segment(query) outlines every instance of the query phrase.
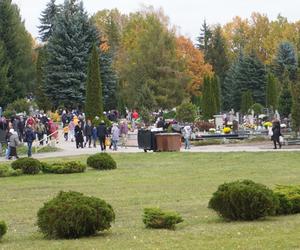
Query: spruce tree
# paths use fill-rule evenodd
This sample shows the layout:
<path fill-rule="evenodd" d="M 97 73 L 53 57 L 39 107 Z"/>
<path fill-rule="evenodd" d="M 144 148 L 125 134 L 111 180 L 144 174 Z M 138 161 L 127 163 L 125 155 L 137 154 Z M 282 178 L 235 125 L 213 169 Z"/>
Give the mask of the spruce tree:
<path fill-rule="evenodd" d="M 266 104 L 267 108 L 271 108 L 274 112 L 277 109 L 278 103 L 277 83 L 275 77 L 273 74 L 269 73 L 267 78 L 266 95 Z"/>
<path fill-rule="evenodd" d="M 257 57 L 253 54 L 249 56 L 247 55 L 240 54 L 239 59 L 231 67 L 229 71 L 225 80 L 224 86 L 227 93 L 225 93 L 225 98 L 229 98 L 227 100 L 231 102 L 231 106 L 236 110 L 241 110 L 241 99 L 242 93 L 248 90 L 252 92 L 253 99 L 255 103 L 265 104 L 266 74 L 265 66 L 259 61 Z M 226 107 L 228 108 L 228 105 L 225 100 Z"/>
<path fill-rule="evenodd" d="M 87 13 L 84 11 L 82 3 L 77 4 L 75 0 L 66 0 L 61 11 L 57 14 L 53 32 L 47 44 L 47 52 L 48 56 L 47 63 L 45 67 L 46 71 L 46 82 L 45 86 L 46 92 L 54 107 L 58 107 L 60 105 L 64 105 L 71 108 L 77 107 L 81 107 L 85 97 L 85 87 L 87 67 L 88 60 L 92 45 L 97 39 L 97 33 L 95 28 L 89 21 Z"/>
<path fill-rule="evenodd" d="M 9 87 L 8 70 L 9 66 L 8 65 L 5 61 L 5 57 L 4 52 L 5 54 L 3 42 L 0 39 L 0 91 L 0 107 L 4 107 L 8 102 L 8 95 L 7 97 Z"/>
<path fill-rule="evenodd" d="M 281 83 L 285 80 L 284 75 L 285 71 L 287 71 L 289 76 L 289 80 L 293 82 L 295 82 L 297 78 L 297 74 L 298 62 L 297 55 L 294 46 L 289 42 L 283 42 L 281 43 L 280 43 L 278 48 L 276 57 L 274 61 L 273 66 L 274 73 L 280 81 Z"/>
<path fill-rule="evenodd" d="M 86 88 L 85 111 L 85 112 L 87 119 L 93 120 L 96 116 L 102 116 L 103 112 L 103 106 L 102 87 L 100 75 L 99 57 L 98 52 L 96 45 L 93 46 L 88 66 L 88 70 Z"/>
<path fill-rule="evenodd" d="M 9 0 L 0 0 L 0 41 L 1 59 L 2 63 L 1 68 L 2 79 L 4 77 L 2 84 L 6 86 L 5 88 L 1 89 L 1 94 L 6 98 L 1 100 L 0 101 L 4 107 L 5 106 L 16 99 L 25 97 L 27 93 L 33 89 L 34 71 L 34 66 L 32 58 L 32 37 L 26 30 L 23 22 L 22 22 L 18 7 Z"/>
<path fill-rule="evenodd" d="M 42 25 L 38 26 L 39 31 L 39 35 L 42 42 L 46 42 L 51 36 L 53 32 L 55 21 L 56 16 L 59 12 L 59 7 L 55 4 L 56 0 L 50 0 L 50 1 L 47 5 L 45 10 L 43 12 L 42 10 L 41 16 L 39 19 L 41 24 Z"/>
<path fill-rule="evenodd" d="M 200 30 L 200 35 L 197 39 L 197 43 L 196 45 L 198 49 L 202 51 L 204 55 L 205 61 L 210 63 L 211 44 L 212 32 L 209 26 L 207 24 L 205 19 L 202 26 L 202 27 Z"/>
<path fill-rule="evenodd" d="M 226 75 L 227 70 L 228 72 L 229 66 L 229 60 L 227 54 L 226 42 L 224 37 L 222 33 L 222 28 L 219 26 L 217 26 L 212 33 L 211 44 L 212 50 L 211 48 L 211 53 L 209 54 L 210 58 L 209 60 L 211 64 L 216 75 L 218 76 L 220 84 L 221 90 L 221 96 L 224 97 L 225 96 L 224 92 L 226 91 L 226 87 L 224 86 L 224 82 Z M 223 103 L 225 102 L 224 98 L 223 97 L 222 104 Z"/>

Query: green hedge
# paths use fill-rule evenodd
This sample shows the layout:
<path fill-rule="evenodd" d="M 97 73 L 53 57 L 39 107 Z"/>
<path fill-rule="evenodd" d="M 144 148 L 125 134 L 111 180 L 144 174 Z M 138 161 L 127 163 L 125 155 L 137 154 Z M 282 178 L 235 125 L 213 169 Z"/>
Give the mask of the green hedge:
<path fill-rule="evenodd" d="M 15 170 L 9 165 L 0 165 L 0 177 L 7 177 L 14 176 L 18 176 L 23 174 L 23 171 L 20 169 Z"/>
<path fill-rule="evenodd" d="M 42 171 L 45 173 L 62 174 L 77 173 L 81 173 L 85 171 L 86 169 L 86 165 L 79 163 L 81 162 L 74 161 L 71 161 L 67 162 L 58 162 L 50 164 L 46 163 L 42 163 Z"/>
<path fill-rule="evenodd" d="M 291 214 L 300 213 L 300 185 L 277 185 L 273 191 L 278 196 L 279 200 L 279 206 L 277 210 L 277 214 Z"/>
<path fill-rule="evenodd" d="M 41 231 L 46 236 L 53 238 L 79 238 L 83 236 L 88 236 L 93 235 L 97 232 L 109 229 L 115 218 L 115 214 L 111 206 L 103 200 L 98 198 L 85 196 L 81 193 L 71 191 L 67 192 L 63 192 L 61 191 L 55 198 L 45 203 L 43 207 L 39 209 L 37 216 L 38 216 L 37 224 Z"/>
<path fill-rule="evenodd" d="M 32 175 L 37 174 L 39 173 L 42 166 L 40 161 L 36 159 L 32 158 L 28 158 L 27 157 L 23 158 L 20 158 L 13 162 L 12 161 L 11 167 L 16 170 L 19 169 L 21 169 L 24 174 L 28 174 Z"/>
<path fill-rule="evenodd" d="M 250 180 L 245 180 L 243 181 L 237 181 L 220 185 L 217 190 L 213 195 L 209 202 L 209 208 L 213 209 L 222 217 L 226 219 L 233 220 L 255 220 L 270 215 L 274 215 L 279 205 L 278 197 L 274 194 L 272 190 L 261 184 L 256 183 Z"/>
<path fill-rule="evenodd" d="M 87 165 L 95 169 L 104 170 L 116 169 L 117 167 L 117 165 L 113 158 L 108 154 L 106 153 L 99 153 L 92 155 L 87 158 Z"/>
<path fill-rule="evenodd" d="M 145 208 L 144 210 L 143 221 L 146 227 L 149 228 L 154 228 L 159 229 L 163 228 L 168 229 L 175 229 L 175 225 L 184 221 L 183 220 L 182 218 L 178 213 L 169 211 L 163 211 L 159 208 Z"/>

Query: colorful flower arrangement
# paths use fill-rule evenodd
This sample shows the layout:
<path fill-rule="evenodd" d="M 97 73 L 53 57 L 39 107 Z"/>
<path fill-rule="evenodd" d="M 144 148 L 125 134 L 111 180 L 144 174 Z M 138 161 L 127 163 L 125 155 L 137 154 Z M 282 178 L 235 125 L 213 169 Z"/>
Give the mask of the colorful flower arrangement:
<path fill-rule="evenodd" d="M 223 130 L 223 131 L 225 134 L 229 134 L 231 132 L 231 128 L 227 127 L 226 126 Z"/>
<path fill-rule="evenodd" d="M 266 128 L 271 127 L 272 127 L 272 122 L 268 122 L 270 121 L 266 122 L 262 125 Z"/>

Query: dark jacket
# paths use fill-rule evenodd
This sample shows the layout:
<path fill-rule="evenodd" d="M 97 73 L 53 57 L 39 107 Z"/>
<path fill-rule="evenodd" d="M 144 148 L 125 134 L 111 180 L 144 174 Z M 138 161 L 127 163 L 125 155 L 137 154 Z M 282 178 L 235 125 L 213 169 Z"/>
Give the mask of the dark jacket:
<path fill-rule="evenodd" d="M 82 128 L 78 125 L 76 125 L 75 128 L 75 137 L 76 141 L 81 142 L 83 142 L 83 133 Z"/>
<path fill-rule="evenodd" d="M 93 132 L 93 129 L 92 125 L 89 125 L 87 123 L 84 129 L 84 135 L 87 136 L 92 136 Z"/>
<path fill-rule="evenodd" d="M 35 133 L 32 128 L 26 128 L 25 131 L 25 141 L 28 142 L 32 142 L 34 141 L 36 137 Z"/>
<path fill-rule="evenodd" d="M 104 123 L 101 123 L 97 128 L 97 136 L 99 137 L 103 137 L 107 136 L 107 131 L 106 127 Z"/>
<path fill-rule="evenodd" d="M 280 136 L 282 135 L 281 133 L 280 124 L 276 122 L 277 123 L 274 123 L 272 130 L 273 132 L 272 139 L 278 141 Z"/>

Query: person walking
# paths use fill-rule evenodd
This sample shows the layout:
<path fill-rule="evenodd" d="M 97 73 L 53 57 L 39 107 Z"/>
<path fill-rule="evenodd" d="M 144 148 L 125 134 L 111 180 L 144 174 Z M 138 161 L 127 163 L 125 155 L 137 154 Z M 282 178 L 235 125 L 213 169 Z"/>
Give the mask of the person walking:
<path fill-rule="evenodd" d="M 5 118 L 4 117 L 0 117 L 0 157 L 2 156 L 3 146 L 7 144 L 7 132 L 8 126 Z"/>
<path fill-rule="evenodd" d="M 31 157 L 32 155 L 32 144 L 36 137 L 35 132 L 33 130 L 31 125 L 29 124 L 27 124 L 27 126 L 25 130 L 25 137 L 24 135 L 25 142 L 27 142 L 28 149 L 27 152 L 28 157 Z"/>
<path fill-rule="evenodd" d="M 9 131 L 10 134 L 9 139 L 9 154 L 8 158 L 9 160 L 13 158 L 11 157 L 15 157 L 17 159 L 19 158 L 17 154 L 17 148 L 20 144 L 20 143 L 17 132 L 12 128 Z"/>
<path fill-rule="evenodd" d="M 191 134 L 192 130 L 191 132 L 191 127 L 188 125 L 186 125 L 183 129 L 183 138 L 184 136 L 185 149 L 190 149 L 190 142 Z"/>
<path fill-rule="evenodd" d="M 112 141 L 113 151 L 117 151 L 117 144 L 119 140 L 120 133 L 120 129 L 118 127 L 116 123 L 114 123 L 111 131 Z"/>
<path fill-rule="evenodd" d="M 44 140 L 45 128 L 44 124 L 39 120 L 37 123 L 36 127 L 36 131 L 39 143 L 41 144 L 39 145 L 43 145 L 44 144 Z"/>
<path fill-rule="evenodd" d="M 75 130 L 75 125 L 73 120 L 72 119 L 68 126 L 69 128 L 69 137 L 71 140 L 71 142 L 74 142 Z"/>
<path fill-rule="evenodd" d="M 106 149 L 105 140 L 107 136 L 107 131 L 104 121 L 102 120 L 97 128 L 97 135 L 100 142 L 101 151 L 105 151 Z"/>
<path fill-rule="evenodd" d="M 76 148 L 78 149 L 79 147 L 83 148 L 83 144 L 84 140 L 83 135 L 82 123 L 80 121 L 75 127 L 75 134 Z"/>
<path fill-rule="evenodd" d="M 84 133 L 86 140 L 85 139 L 85 144 L 84 146 L 86 146 L 88 142 L 89 145 L 89 148 L 91 148 L 92 137 L 93 131 L 93 127 L 91 121 L 92 120 L 88 120 L 84 128 Z"/>
<path fill-rule="evenodd" d="M 127 148 L 128 130 L 129 132 L 128 124 L 126 120 L 125 120 L 121 123 L 120 127 L 121 141 L 121 146 Z"/>
<path fill-rule="evenodd" d="M 280 150 L 282 146 L 280 140 L 280 136 L 282 136 L 280 127 L 280 123 L 279 120 L 275 120 L 274 122 L 273 120 L 273 125 L 272 130 L 273 134 L 271 138 L 272 138 L 274 145 L 274 149 L 277 149 L 277 142 L 279 146 L 279 148 Z"/>
<path fill-rule="evenodd" d="M 69 127 L 67 123 L 66 123 L 64 127 L 63 128 L 63 133 L 65 141 L 68 141 Z"/>

